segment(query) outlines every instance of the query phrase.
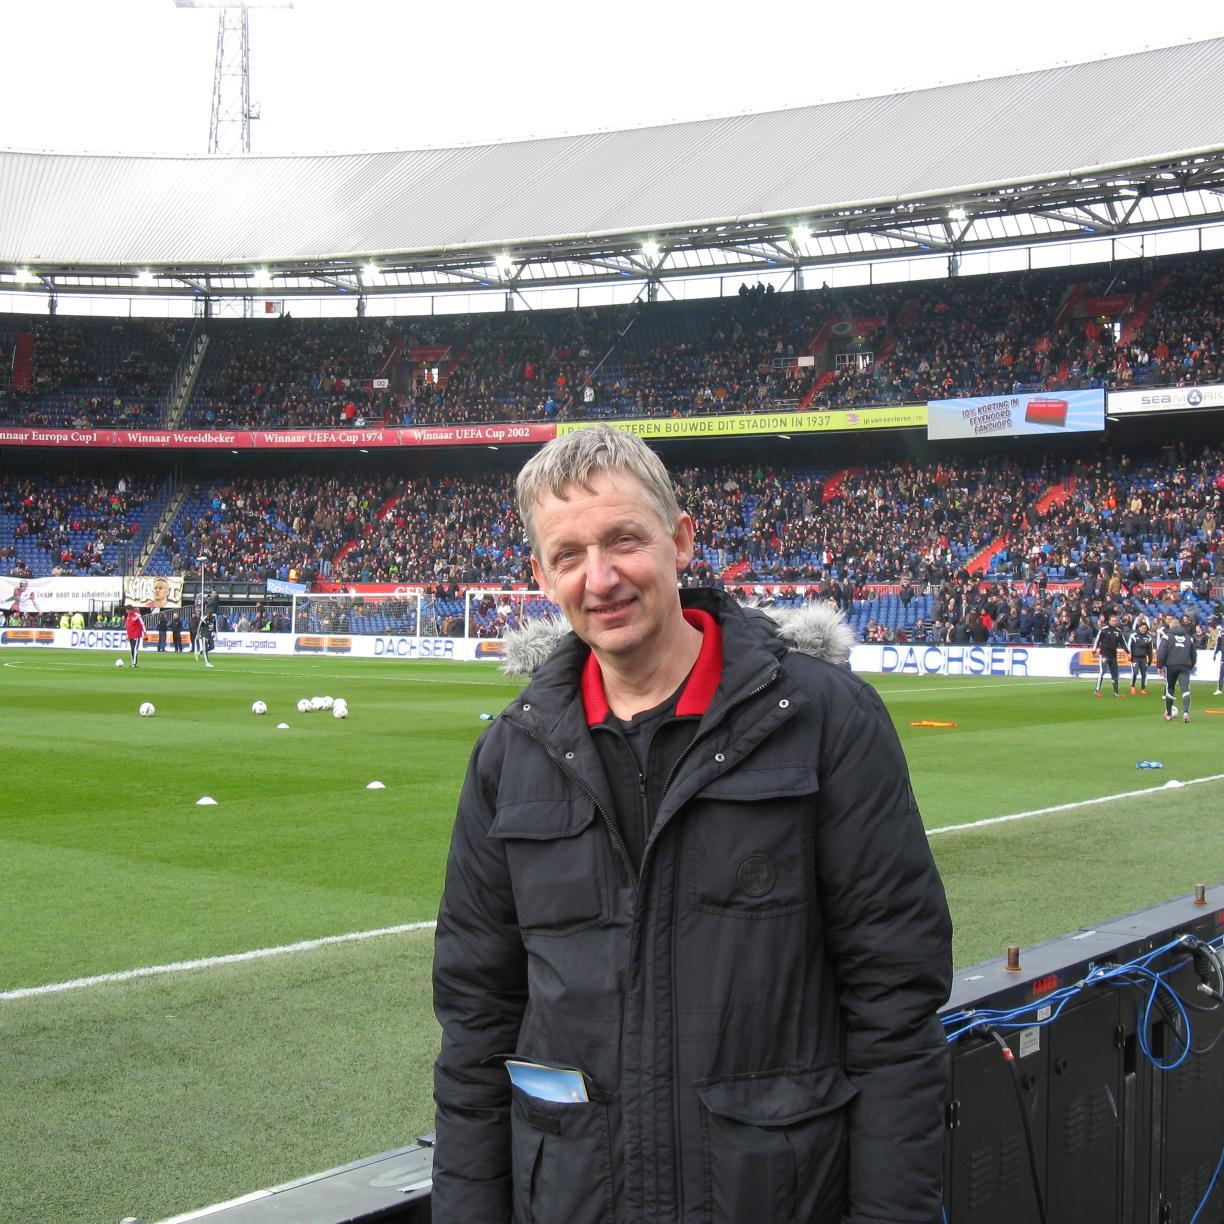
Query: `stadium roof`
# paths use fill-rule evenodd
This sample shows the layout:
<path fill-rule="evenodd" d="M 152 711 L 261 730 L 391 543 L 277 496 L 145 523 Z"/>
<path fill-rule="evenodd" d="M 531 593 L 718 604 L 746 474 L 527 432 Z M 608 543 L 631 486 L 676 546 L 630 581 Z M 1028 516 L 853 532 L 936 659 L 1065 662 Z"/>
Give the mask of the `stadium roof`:
<path fill-rule="evenodd" d="M 620 131 L 455 148 L 317 156 L 153 157 L 0 152 L 0 265 L 28 267 L 47 288 L 63 292 L 131 291 L 138 269 L 153 270 L 152 292 L 366 293 L 587 282 L 624 277 L 653 278 L 980 248 L 1187 225 L 1224 216 L 1224 91 L 1224 38 L 1075 65 L 810 107 Z M 273 283 L 252 280 L 253 265 L 268 267 Z"/>

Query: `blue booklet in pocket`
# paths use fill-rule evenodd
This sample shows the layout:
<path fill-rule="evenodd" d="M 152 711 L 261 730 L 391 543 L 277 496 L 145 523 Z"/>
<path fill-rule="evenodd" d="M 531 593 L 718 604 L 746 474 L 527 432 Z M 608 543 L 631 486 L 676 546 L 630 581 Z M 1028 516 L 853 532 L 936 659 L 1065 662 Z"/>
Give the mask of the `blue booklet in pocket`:
<path fill-rule="evenodd" d="M 527 1095 L 541 1100 L 562 1103 L 576 1103 L 590 1101 L 585 1078 L 580 1071 L 518 1060 L 507 1060 L 505 1064 L 512 1083 Z"/>

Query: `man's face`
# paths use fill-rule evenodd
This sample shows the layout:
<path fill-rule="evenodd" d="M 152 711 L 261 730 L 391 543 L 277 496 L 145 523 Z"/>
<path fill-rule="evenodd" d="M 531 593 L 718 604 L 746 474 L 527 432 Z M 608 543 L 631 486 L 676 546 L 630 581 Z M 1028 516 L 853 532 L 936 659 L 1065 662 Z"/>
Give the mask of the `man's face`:
<path fill-rule="evenodd" d="M 673 531 L 664 525 L 637 478 L 623 471 L 593 473 L 589 490 L 570 484 L 560 499 L 547 491 L 535 506 L 534 517 L 536 539 L 531 568 L 539 585 L 560 607 L 577 633 L 601 657 L 630 660 L 636 655 L 648 655 L 666 628 L 677 625 L 681 617 L 676 577 L 691 561 L 694 529 L 691 517 L 682 513 Z"/>

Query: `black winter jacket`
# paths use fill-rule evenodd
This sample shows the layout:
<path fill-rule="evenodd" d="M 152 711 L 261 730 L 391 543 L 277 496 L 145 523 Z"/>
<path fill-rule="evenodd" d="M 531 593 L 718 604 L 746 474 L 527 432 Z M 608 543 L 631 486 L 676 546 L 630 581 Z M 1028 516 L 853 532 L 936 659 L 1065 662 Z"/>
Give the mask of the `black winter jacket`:
<path fill-rule="evenodd" d="M 837 1224 L 930 1224 L 939 1218 L 947 1050 L 936 1015 L 950 985 L 950 921 L 895 731 L 875 691 L 841 667 L 792 650 L 769 619 L 714 591 L 687 591 L 682 602 L 714 612 L 722 627 L 724 665 L 718 689 L 661 798 L 638 876 L 616 842 L 611 795 L 587 722 L 577 682 L 588 648 L 571 633 L 476 745 L 462 792 L 436 934 L 435 1008 L 444 1032 L 435 1078 L 437 1124 L 433 1200 L 434 1224 Z M 591 1086 L 588 1103 L 549 1103 L 512 1090 L 502 1061 L 509 1056 L 582 1070 Z M 824 606 L 808 615 L 827 639 Z"/>

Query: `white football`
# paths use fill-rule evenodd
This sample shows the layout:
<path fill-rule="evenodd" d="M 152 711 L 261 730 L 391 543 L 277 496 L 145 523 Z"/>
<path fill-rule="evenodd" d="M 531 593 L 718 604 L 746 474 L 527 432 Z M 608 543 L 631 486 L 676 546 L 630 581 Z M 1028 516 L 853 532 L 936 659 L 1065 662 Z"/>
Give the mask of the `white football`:
<path fill-rule="evenodd" d="M 144 717 L 149 717 L 155 715 L 155 708 L 153 703 L 146 701 L 139 706 L 139 714 Z"/>
<path fill-rule="evenodd" d="M 117 658 L 115 661 L 115 665 L 117 668 L 121 668 L 125 665 L 125 661 L 121 658 Z"/>
<path fill-rule="evenodd" d="M 321 708 L 326 709 L 332 709 L 334 704 L 333 698 L 329 696 L 323 696 L 321 699 Z"/>
<path fill-rule="evenodd" d="M 298 711 L 304 713 L 309 712 L 312 707 L 309 699 L 304 698 L 298 701 L 297 706 Z"/>
<path fill-rule="evenodd" d="M 335 719 L 345 719 L 348 715 L 348 708 L 346 704 L 337 703 L 332 706 L 332 714 Z"/>
<path fill-rule="evenodd" d="M 254 702 L 253 701 L 251 709 L 253 714 L 258 715 L 263 715 L 267 713 L 267 704 L 261 700 L 258 700 Z"/>
<path fill-rule="evenodd" d="M 317 711 L 324 708 L 324 698 L 320 696 L 310 698 L 310 709 Z"/>

